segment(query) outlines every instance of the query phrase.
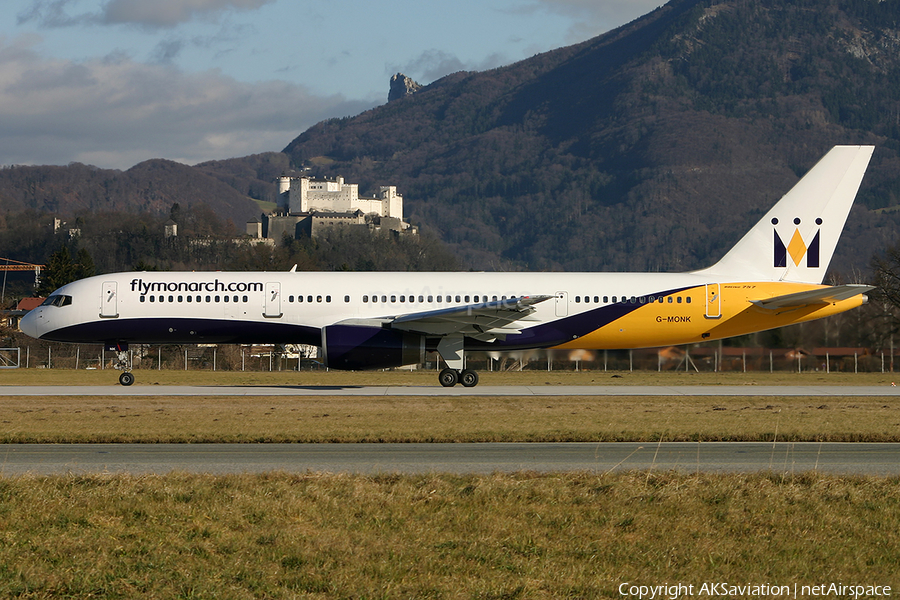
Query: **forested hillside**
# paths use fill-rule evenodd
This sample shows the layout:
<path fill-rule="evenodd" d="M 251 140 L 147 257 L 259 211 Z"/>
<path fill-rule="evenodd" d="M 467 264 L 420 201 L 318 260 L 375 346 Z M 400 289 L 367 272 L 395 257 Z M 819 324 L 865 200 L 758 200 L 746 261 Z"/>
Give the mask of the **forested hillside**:
<path fill-rule="evenodd" d="M 19 167 L 0 170 L 0 204 L 5 210 L 30 208 L 68 213 L 103 210 L 148 210 L 163 216 L 175 201 L 185 206 L 203 204 L 237 225 L 259 211 L 249 199 L 274 200 L 274 177 L 287 170 L 309 168 L 315 176 L 343 176 L 366 192 L 382 184 L 398 185 L 410 220 L 449 244 L 463 267 L 498 269 L 629 270 L 684 270 L 705 266 L 720 257 L 833 144 L 875 144 L 877 149 L 832 266 L 842 277 L 859 277 L 874 253 L 895 242 L 900 230 L 900 192 L 900 2 L 871 0 L 674 0 L 639 20 L 597 38 L 490 71 L 456 73 L 356 117 L 321 122 L 303 133 L 282 151 L 189 166 L 154 160 L 122 173 L 84 167 Z"/>
<path fill-rule="evenodd" d="M 157 159 L 143 162 L 125 171 L 103 169 L 76 163 L 65 166 L 19 166 L 0 169 L 0 211 L 14 213 L 27 210 L 52 213 L 66 217 L 105 212 L 144 212 L 155 215 L 166 215 L 173 204 L 178 203 L 184 207 L 207 206 L 222 220 L 233 222 L 230 231 L 243 230 L 246 220 L 258 217 L 259 211 L 255 203 L 243 193 L 199 169 L 168 160 Z"/>

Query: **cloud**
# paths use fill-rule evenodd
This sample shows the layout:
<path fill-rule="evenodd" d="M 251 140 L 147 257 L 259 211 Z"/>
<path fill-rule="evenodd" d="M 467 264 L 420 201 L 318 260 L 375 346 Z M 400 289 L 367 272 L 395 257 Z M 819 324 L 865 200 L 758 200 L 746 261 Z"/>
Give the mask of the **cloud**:
<path fill-rule="evenodd" d="M 101 21 L 108 24 L 134 24 L 149 28 L 166 28 L 197 19 L 213 19 L 222 13 L 232 11 L 253 11 L 275 0 L 154 0 L 149 2 L 145 0 L 111 0 L 103 7 Z"/>
<path fill-rule="evenodd" d="M 98 11 L 72 14 L 77 8 L 78 0 L 33 0 L 30 6 L 18 15 L 19 24 L 35 22 L 45 27 L 65 27 L 89 24 L 100 25 L 132 25 L 147 29 L 161 29 L 174 27 L 180 24 L 196 20 L 215 20 L 224 13 L 235 11 L 253 11 L 276 0 L 109 0 Z"/>
<path fill-rule="evenodd" d="M 403 65 L 391 64 L 386 66 L 385 73 L 392 75 L 398 72 L 402 72 L 420 83 L 427 84 L 447 75 L 460 71 L 481 71 L 498 67 L 509 62 L 506 58 L 499 54 L 493 54 L 478 62 L 464 62 L 454 55 L 437 49 L 431 49 L 423 52 L 417 57 Z"/>
<path fill-rule="evenodd" d="M 103 167 L 124 169 L 149 158 L 166 158 L 189 164 L 281 149 L 306 128 L 326 118 L 353 115 L 372 107 L 377 101 L 350 101 L 339 95 L 325 97 L 313 95 L 302 86 L 276 81 L 251 84 L 239 82 L 214 70 L 188 74 L 166 64 L 144 65 L 119 54 L 83 62 L 44 58 L 33 50 L 34 38 L 24 39 L 0 47 L 0 164 L 65 164 L 75 161 Z"/>
<path fill-rule="evenodd" d="M 540 9 L 570 17 L 576 22 L 570 29 L 568 37 L 572 43 L 586 40 L 611 30 L 620 25 L 631 21 L 650 12 L 663 5 L 668 0 L 532 0 L 532 4 L 526 5 L 523 9 Z"/>

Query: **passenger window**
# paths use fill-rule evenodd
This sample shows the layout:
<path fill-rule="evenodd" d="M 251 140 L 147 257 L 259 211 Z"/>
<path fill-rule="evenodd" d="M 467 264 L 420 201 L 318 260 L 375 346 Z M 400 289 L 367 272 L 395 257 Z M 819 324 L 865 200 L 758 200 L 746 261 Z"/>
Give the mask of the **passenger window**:
<path fill-rule="evenodd" d="M 140 296 L 140 302 L 143 303 L 146 301 L 146 297 L 144 296 Z"/>
<path fill-rule="evenodd" d="M 207 295 L 206 298 L 206 302 L 209 303 L 212 301 L 211 298 L 211 296 Z"/>
<path fill-rule="evenodd" d="M 382 297 L 381 295 L 381 301 L 382 303 L 386 303 L 387 301 L 387 297 L 383 295 Z"/>
<path fill-rule="evenodd" d="M 307 298 L 307 302 L 309 302 L 309 303 L 313 302 L 313 297 L 312 295 L 308 295 Z"/>
<path fill-rule="evenodd" d="M 455 298 L 456 303 L 457 302 L 461 302 L 461 297 L 457 295 Z"/>
<path fill-rule="evenodd" d="M 580 296 L 575 296 L 575 303 L 580 303 Z"/>
<path fill-rule="evenodd" d="M 676 302 L 678 303 L 682 303 L 682 297 L 677 297 L 677 298 Z"/>
<path fill-rule="evenodd" d="M 467 295 L 465 297 L 465 302 L 470 302 L 470 297 L 471 296 Z"/>
<path fill-rule="evenodd" d="M 691 303 L 691 297 L 689 296 L 690 297 L 686 297 L 686 303 Z"/>
<path fill-rule="evenodd" d="M 673 303 L 673 298 L 670 296 L 668 297 L 667 298 L 668 303 Z"/>
<path fill-rule="evenodd" d="M 366 295 L 365 294 L 362 298 L 363 303 L 368 303 L 368 296 Z"/>
<path fill-rule="evenodd" d="M 401 303 L 405 302 L 405 296 L 403 295 L 400 296 L 400 301 Z"/>
<path fill-rule="evenodd" d="M 248 301 L 248 296 L 242 296 L 242 301 L 245 303 L 249 302 Z"/>
<path fill-rule="evenodd" d="M 393 294 L 390 298 L 390 301 L 393 303 L 397 301 L 397 297 L 394 295 Z"/>
<path fill-rule="evenodd" d="M 215 302 L 218 303 L 220 302 L 220 296 L 216 295 L 215 298 Z"/>
<path fill-rule="evenodd" d="M 612 303 L 617 303 L 617 298 L 616 296 L 612 296 Z"/>
<path fill-rule="evenodd" d="M 294 301 L 294 296 L 292 295 L 291 294 L 288 298 L 288 302 L 291 303 L 295 302 Z"/>
<path fill-rule="evenodd" d="M 344 298 L 345 303 L 349 303 L 350 301 L 350 297 L 349 295 L 345 295 Z"/>
<path fill-rule="evenodd" d="M 433 296 L 429 295 L 427 298 L 427 301 L 430 303 L 434 302 L 433 301 Z"/>
<path fill-rule="evenodd" d="M 228 303 L 229 302 L 229 298 L 228 296 L 224 296 L 223 298 L 224 302 Z"/>
<path fill-rule="evenodd" d="M 603 303 L 608 303 L 609 301 L 609 300 L 608 296 L 603 296 Z"/>

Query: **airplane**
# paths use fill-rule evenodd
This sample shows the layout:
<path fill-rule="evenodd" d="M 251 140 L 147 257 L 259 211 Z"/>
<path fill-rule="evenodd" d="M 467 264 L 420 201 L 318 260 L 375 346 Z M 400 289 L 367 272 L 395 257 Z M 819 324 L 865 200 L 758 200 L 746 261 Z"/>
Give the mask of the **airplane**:
<path fill-rule="evenodd" d="M 826 271 L 875 147 L 871 146 L 835 146 L 720 260 L 709 268 L 681 273 L 364 272 L 255 272 L 125 272 L 94 276 L 62 286 L 21 320 L 21 330 L 34 338 L 71 343 L 101 343 L 116 353 L 122 386 L 135 382 L 125 354 L 130 344 L 232 343 L 289 343 L 319 346 L 326 367 L 345 370 L 383 369 L 424 362 L 425 351 L 435 351 L 446 364 L 438 378 L 443 387 L 478 385 L 478 373 L 466 367 L 465 352 L 534 349 L 625 349 L 697 343 L 731 337 L 817 319 L 850 310 L 867 302 L 868 285 L 821 285 Z"/>

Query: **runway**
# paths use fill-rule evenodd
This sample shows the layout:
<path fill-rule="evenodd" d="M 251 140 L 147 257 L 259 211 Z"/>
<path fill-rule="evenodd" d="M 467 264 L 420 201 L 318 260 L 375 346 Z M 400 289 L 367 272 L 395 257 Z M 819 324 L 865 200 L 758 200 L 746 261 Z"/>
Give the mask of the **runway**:
<path fill-rule="evenodd" d="M 751 385 L 645 386 L 641 385 L 597 386 L 488 386 L 443 388 L 439 386 L 292 386 L 222 386 L 136 385 L 128 387 L 117 385 L 101 386 L 3 386 L 0 391 L 3 396 L 299 396 L 468 396 L 491 397 L 558 396 L 598 397 L 629 396 L 695 396 L 770 397 L 900 397 L 900 387 L 883 385 L 877 386 L 793 385 L 789 386 Z"/>
<path fill-rule="evenodd" d="M 900 476 L 900 444 L 857 443 L 681 442 L 673 443 L 538 443 L 424 444 L 19 444 L 0 445 L 0 476 L 129 474 L 137 475 L 177 473 L 234 474 L 276 472 L 298 473 L 315 472 L 365 474 L 418 474 L 437 473 L 476 474 L 525 471 L 544 473 L 581 471 L 604 473 L 630 470 L 730 473 L 767 471 L 794 474 L 814 471 L 822 474 Z"/>

